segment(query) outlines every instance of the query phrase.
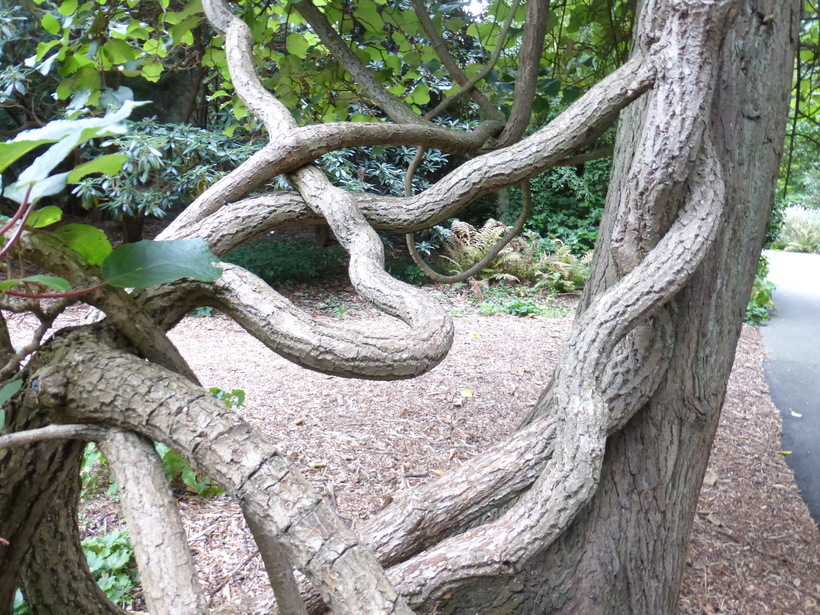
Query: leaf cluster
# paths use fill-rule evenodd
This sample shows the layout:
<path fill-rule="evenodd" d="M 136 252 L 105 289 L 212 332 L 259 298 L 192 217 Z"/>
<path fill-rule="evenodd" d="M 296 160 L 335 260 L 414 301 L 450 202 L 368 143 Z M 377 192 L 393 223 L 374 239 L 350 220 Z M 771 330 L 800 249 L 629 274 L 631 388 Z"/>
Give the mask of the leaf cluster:
<path fill-rule="evenodd" d="M 513 239 L 479 275 L 481 279 L 499 282 L 533 283 L 538 287 L 545 287 L 558 292 L 573 292 L 582 288 L 588 276 L 591 256 L 575 257 L 568 246 L 557 240 L 545 240 L 530 230 Z M 487 221 L 480 229 L 462 221 L 454 220 L 451 225 L 450 240 L 444 244 L 444 259 L 449 262 L 454 273 L 465 271 L 482 257 L 510 229 L 506 224 L 493 220 Z"/>
<path fill-rule="evenodd" d="M 100 536 L 91 536 L 84 539 L 82 544 L 92 576 L 111 601 L 123 607 L 130 607 L 134 599 L 133 592 L 138 582 L 138 576 L 133 547 L 130 542 L 127 531 L 119 530 Z"/>

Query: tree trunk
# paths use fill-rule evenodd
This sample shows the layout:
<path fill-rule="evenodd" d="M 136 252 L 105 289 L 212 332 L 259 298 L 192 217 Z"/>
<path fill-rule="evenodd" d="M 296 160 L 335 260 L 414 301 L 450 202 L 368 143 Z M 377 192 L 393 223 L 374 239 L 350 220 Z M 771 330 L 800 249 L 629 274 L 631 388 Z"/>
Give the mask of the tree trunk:
<path fill-rule="evenodd" d="M 673 321 L 674 341 L 671 361 L 653 396 L 621 430 L 608 439 L 600 485 L 593 499 L 559 540 L 532 560 L 525 571 L 511 580 L 482 581 L 456 593 L 440 605 L 443 613 L 675 613 L 697 499 L 717 425 L 741 325 L 772 205 L 788 108 L 789 85 L 801 5 L 800 0 L 741 0 L 737 5 L 722 48 L 710 116 L 706 118 L 722 168 L 726 191 L 722 222 L 716 240 L 700 267 L 667 310 Z M 643 127 L 652 121 L 652 106 L 643 98 L 623 113 L 607 207 L 599 239 L 594 269 L 581 309 L 618 279 L 620 266 L 612 246 L 627 177 Z M 674 136 L 673 122 L 690 101 L 680 100 L 678 108 L 662 109 L 668 119 L 668 134 Z M 650 8 L 655 16 L 664 14 L 666 2 L 655 2 Z M 623 361 L 641 361 L 641 357 L 623 356 Z"/>

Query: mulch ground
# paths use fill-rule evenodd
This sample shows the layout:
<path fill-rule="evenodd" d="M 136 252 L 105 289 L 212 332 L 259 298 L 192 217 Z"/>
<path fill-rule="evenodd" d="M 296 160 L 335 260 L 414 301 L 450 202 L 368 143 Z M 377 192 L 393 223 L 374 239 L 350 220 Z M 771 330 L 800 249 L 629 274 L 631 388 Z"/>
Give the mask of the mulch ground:
<path fill-rule="evenodd" d="M 205 385 L 247 391 L 247 401 L 240 413 L 276 442 L 311 483 L 333 501 L 341 515 L 355 523 L 381 508 L 397 490 L 433 480 L 510 433 L 546 384 L 571 323 L 571 316 L 523 318 L 505 315 L 481 316 L 465 308 L 465 298 L 441 292 L 439 298 L 463 315 L 455 319 L 456 339 L 449 357 L 430 373 L 414 380 L 388 383 L 347 380 L 309 372 L 278 358 L 226 317 L 186 318 L 171 335 Z M 684 614 L 820 614 L 820 533 L 807 512 L 780 449 L 780 419 L 768 395 L 762 367 L 764 357 L 757 330 L 744 326 L 726 402 L 698 508 L 679 607 Z M 262 613 L 269 605 L 266 576 L 236 503 L 223 496 L 206 500 L 184 495 L 179 502 L 202 581 L 213 606 L 232 606 L 235 613 Z M 395 326 L 343 292 L 332 297 L 297 290 L 292 297 L 322 317 L 341 316 L 353 327 Z M 121 523 L 115 503 L 105 499 L 87 500 L 83 515 L 86 532 L 109 532 Z M 9 317 L 18 334 L 27 322 L 25 316 Z M 571 306 L 558 306 L 556 312 L 571 313 Z"/>

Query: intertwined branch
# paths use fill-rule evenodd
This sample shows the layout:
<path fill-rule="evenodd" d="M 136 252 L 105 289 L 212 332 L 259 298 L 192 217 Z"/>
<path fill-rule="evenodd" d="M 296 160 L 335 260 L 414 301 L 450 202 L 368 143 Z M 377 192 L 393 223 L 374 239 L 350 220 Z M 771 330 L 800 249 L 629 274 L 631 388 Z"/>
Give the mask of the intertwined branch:
<path fill-rule="evenodd" d="M 295 592 L 291 568 L 304 572 L 326 605 L 338 613 L 405 613 L 477 578 L 518 573 L 527 560 L 561 535 L 596 491 L 607 437 L 630 417 L 653 392 L 664 364 L 618 373 L 619 358 L 632 349 L 662 357 L 671 331 L 664 305 L 686 284 L 713 241 L 724 200 L 722 172 L 702 118 L 711 104 L 714 64 L 703 59 L 716 57 L 731 0 L 681 0 L 670 13 L 653 13 L 638 27 L 643 47 L 629 62 L 597 85 L 549 125 L 518 143 L 477 156 L 419 195 L 397 198 L 352 194 L 334 187 L 312 162 L 321 153 L 353 144 L 402 143 L 477 152 L 501 126 L 493 123 L 471 135 L 456 135 L 394 113 L 405 125 L 362 124 L 299 128 L 285 107 L 263 87 L 253 69 L 250 31 L 223 0 L 204 0 L 207 16 L 225 39 L 228 60 L 237 93 L 268 129 L 271 144 L 201 197 L 162 235 L 166 238 L 201 236 L 219 253 L 284 222 L 323 218 L 350 255 L 350 278 L 359 294 L 407 325 L 384 335 L 362 335 L 341 325 L 321 325 L 242 268 L 226 267 L 224 277 L 214 285 L 179 283 L 99 305 L 106 313 L 123 306 L 129 316 L 152 320 L 153 344 L 137 350 L 156 362 L 148 363 L 123 350 L 122 343 L 77 330 L 51 346 L 30 366 L 38 384 L 37 403 L 56 407 L 67 422 L 100 424 L 137 432 L 175 447 L 238 499 L 260 547 L 280 604 L 291 604 L 290 612 L 305 612 Z M 650 88 L 649 117 L 618 207 L 621 215 L 615 234 L 618 275 L 608 289 L 591 301 L 577 319 L 554 379 L 527 424 L 505 441 L 460 467 L 454 474 L 401 497 L 354 532 L 261 435 L 193 383 L 162 333 L 194 305 L 217 305 L 275 352 L 312 369 L 349 377 L 406 378 L 430 369 L 444 357 L 452 340 L 452 322 L 430 297 L 384 273 L 383 249 L 374 228 L 411 231 L 445 220 L 478 196 L 526 180 L 570 156 L 610 124 L 619 111 Z M 282 172 L 296 191 L 242 199 L 246 194 Z M 684 97 L 695 102 L 682 117 L 666 118 L 660 110 L 669 99 Z M 501 507 L 506 511 L 491 522 L 461 529 Z M 316 22 L 315 8 L 304 0 L 296 7 Z M 175 359 L 162 362 L 149 355 L 165 350 Z"/>

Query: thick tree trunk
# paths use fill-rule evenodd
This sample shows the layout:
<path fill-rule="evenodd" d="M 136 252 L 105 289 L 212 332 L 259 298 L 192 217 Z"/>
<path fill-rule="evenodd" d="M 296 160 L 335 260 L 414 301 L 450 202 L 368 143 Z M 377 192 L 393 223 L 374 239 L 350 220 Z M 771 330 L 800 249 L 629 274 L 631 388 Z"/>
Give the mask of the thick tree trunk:
<path fill-rule="evenodd" d="M 674 343 L 671 361 L 653 397 L 621 430 L 608 439 L 601 482 L 593 499 L 559 540 L 531 561 L 526 571 L 513 579 L 476 583 L 441 604 L 443 613 L 675 613 L 695 507 L 724 396 L 745 307 L 771 209 L 787 114 L 789 86 L 801 4 L 800 0 L 740 0 L 722 48 L 711 116 L 705 119 L 722 166 L 726 192 L 722 223 L 714 244 L 696 273 L 668 308 L 674 322 Z M 644 99 L 623 113 L 615 166 L 593 274 L 585 299 L 585 306 L 618 278 L 621 265 L 611 247 L 628 174 L 643 127 L 652 121 L 651 108 Z M 672 137 L 675 120 L 690 102 L 680 99 L 678 108 L 663 108 Z M 653 2 L 653 14 L 662 16 L 665 2 Z"/>

